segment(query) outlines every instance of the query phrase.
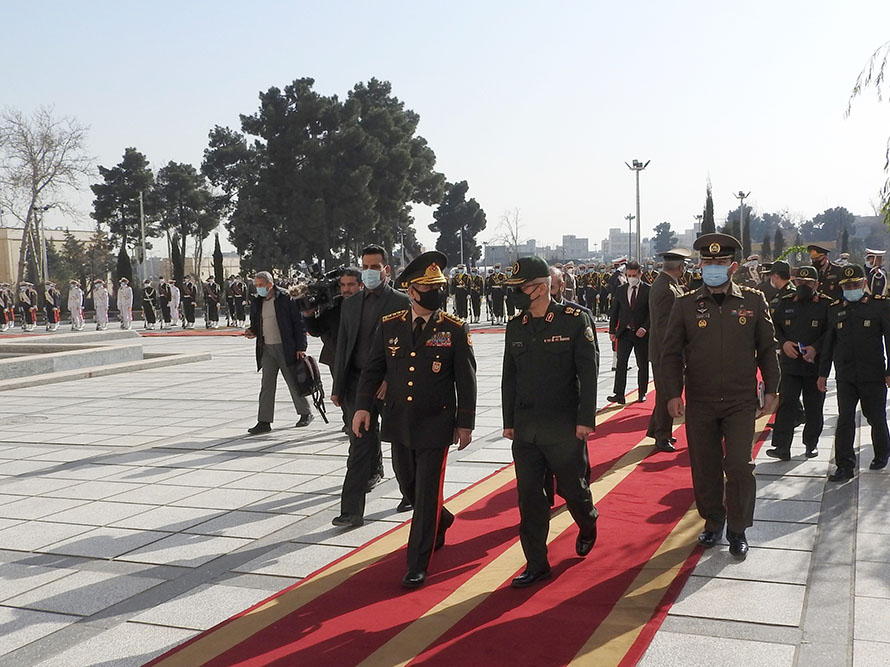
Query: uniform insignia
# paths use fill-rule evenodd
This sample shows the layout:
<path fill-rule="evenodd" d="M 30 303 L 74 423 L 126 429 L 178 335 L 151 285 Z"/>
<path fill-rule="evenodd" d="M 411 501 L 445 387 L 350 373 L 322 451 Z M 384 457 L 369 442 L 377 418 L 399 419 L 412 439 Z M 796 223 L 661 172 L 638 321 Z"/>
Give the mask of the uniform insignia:
<path fill-rule="evenodd" d="M 400 348 L 400 346 L 387 346 L 390 351 L 392 356 L 396 356 L 397 352 Z"/>
<path fill-rule="evenodd" d="M 437 361 L 433 361 L 435 362 L 432 362 L 432 372 L 435 373 L 439 373 L 441 369 L 441 362 Z"/>
<path fill-rule="evenodd" d="M 702 319 L 698 320 L 698 327 L 700 328 L 704 328 L 708 326 L 708 321 L 705 319 Z"/>
<path fill-rule="evenodd" d="M 549 323 L 553 321 L 554 317 L 554 312 L 552 311 L 548 312 L 545 318 L 545 321 Z"/>
<path fill-rule="evenodd" d="M 529 319 L 529 315 L 528 314 L 524 314 L 522 318 L 522 324 L 524 325 L 528 323 Z"/>
<path fill-rule="evenodd" d="M 715 242 L 716 243 L 711 243 L 709 247 L 709 251 L 711 254 L 715 254 L 720 252 L 721 248 L 720 244 Z"/>
<path fill-rule="evenodd" d="M 430 347 L 449 347 L 452 345 L 451 332 L 445 331 L 434 331 L 431 337 L 426 341 L 425 346 Z"/>
<path fill-rule="evenodd" d="M 444 311 L 440 311 L 440 317 L 438 321 L 440 322 L 444 319 L 454 323 L 460 326 L 462 326 L 466 323 L 460 318 Z"/>
<path fill-rule="evenodd" d="M 467 345 L 471 347 L 473 346 L 471 334 L 468 331 L 467 336 Z"/>
<path fill-rule="evenodd" d="M 819 321 L 817 320 L 812 320 L 811 322 L 811 326 L 815 328 L 819 327 Z"/>
<path fill-rule="evenodd" d="M 844 276 L 849 278 L 850 277 L 854 276 L 855 272 L 855 269 L 851 266 L 849 266 L 845 268 L 844 272 Z"/>
<path fill-rule="evenodd" d="M 785 320 L 784 325 L 787 326 L 791 326 L 792 324 L 792 320 Z"/>
<path fill-rule="evenodd" d="M 389 344 L 392 345 L 397 345 L 399 340 L 398 337 L 394 337 L 389 339 Z"/>
<path fill-rule="evenodd" d="M 747 319 L 744 315 L 740 315 L 738 320 L 740 325 L 745 325 L 747 321 Z"/>
<path fill-rule="evenodd" d="M 405 310 L 398 311 L 390 314 L 383 317 L 381 321 L 384 322 L 388 322 L 400 318 L 404 318 L 408 314 L 409 310 L 405 308 Z"/>
<path fill-rule="evenodd" d="M 543 339 L 542 343 L 566 342 L 572 341 L 570 337 L 559 335 L 555 335 L 548 338 Z"/>
<path fill-rule="evenodd" d="M 592 329 L 592 327 L 588 326 L 587 326 L 584 333 L 585 337 L 588 341 L 593 342 L 595 339 L 595 335 Z"/>
<path fill-rule="evenodd" d="M 863 321 L 863 326 L 866 327 L 870 327 L 872 321 L 868 319 L 864 320 Z"/>
<path fill-rule="evenodd" d="M 568 314 L 572 314 L 574 310 L 572 307 L 568 306 L 565 309 L 565 313 Z"/>
<path fill-rule="evenodd" d="M 836 328 L 838 329 L 842 329 L 844 325 L 844 323 L 842 322 L 837 322 Z"/>

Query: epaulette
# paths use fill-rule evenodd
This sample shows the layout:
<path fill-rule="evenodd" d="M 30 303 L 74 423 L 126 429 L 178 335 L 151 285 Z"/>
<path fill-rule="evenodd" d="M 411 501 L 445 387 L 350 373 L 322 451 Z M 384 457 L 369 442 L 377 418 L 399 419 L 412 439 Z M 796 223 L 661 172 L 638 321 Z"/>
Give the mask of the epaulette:
<path fill-rule="evenodd" d="M 738 285 L 738 286 L 742 291 L 746 291 L 763 295 L 763 291 L 759 289 L 750 287 L 743 285 Z"/>
<path fill-rule="evenodd" d="M 452 314 L 445 311 L 441 311 L 441 315 L 443 319 L 451 321 L 459 326 L 462 326 L 466 323 L 462 319 Z"/>
<path fill-rule="evenodd" d="M 840 304 L 842 300 L 840 299 L 835 299 L 831 302 L 830 306 L 835 306 Z"/>
<path fill-rule="evenodd" d="M 781 296 L 780 299 L 791 299 L 795 298 L 796 294 L 793 290 Z"/>
<path fill-rule="evenodd" d="M 564 310 L 567 315 L 572 315 L 576 317 L 580 315 L 582 311 L 578 308 L 570 306 L 565 306 Z"/>
<path fill-rule="evenodd" d="M 828 300 L 832 302 L 833 304 L 834 300 L 833 297 L 821 292 L 817 292 L 818 296 L 820 300 Z"/>
<path fill-rule="evenodd" d="M 398 311 L 387 315 L 383 317 L 381 321 L 385 323 L 396 319 L 401 318 L 408 314 L 409 310 L 405 308 L 405 310 Z"/>
<path fill-rule="evenodd" d="M 882 300 L 886 298 L 882 295 L 878 294 L 875 294 L 871 295 L 872 298 L 878 300 Z"/>
<path fill-rule="evenodd" d="M 677 297 L 678 298 L 684 298 L 692 296 L 696 294 L 698 290 L 691 290 L 693 291 L 689 291 L 685 292 Z"/>

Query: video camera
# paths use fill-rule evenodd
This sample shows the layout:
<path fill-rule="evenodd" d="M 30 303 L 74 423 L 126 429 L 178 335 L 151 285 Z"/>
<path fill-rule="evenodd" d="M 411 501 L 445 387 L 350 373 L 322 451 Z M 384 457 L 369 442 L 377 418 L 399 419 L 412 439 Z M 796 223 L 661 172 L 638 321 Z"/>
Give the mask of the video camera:
<path fill-rule="evenodd" d="M 318 264 L 313 264 L 309 271 L 311 281 L 306 284 L 300 296 L 295 299 L 298 309 L 303 312 L 315 310 L 317 315 L 325 310 L 338 304 L 342 298 L 340 294 L 339 277 L 345 267 L 341 266 L 327 272 L 323 272 Z"/>

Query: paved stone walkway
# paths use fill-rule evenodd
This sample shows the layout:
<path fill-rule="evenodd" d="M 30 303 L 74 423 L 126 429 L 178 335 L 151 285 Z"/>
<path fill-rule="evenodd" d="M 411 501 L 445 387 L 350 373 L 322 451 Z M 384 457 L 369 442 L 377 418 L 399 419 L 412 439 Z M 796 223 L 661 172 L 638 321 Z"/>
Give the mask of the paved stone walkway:
<path fill-rule="evenodd" d="M 253 342 L 227 337 L 146 337 L 146 349 L 213 352 L 211 361 L 0 393 L 0 667 L 33 665 L 66 667 L 138 665 L 298 580 L 408 517 L 394 512 L 400 496 L 392 478 L 371 492 L 364 528 L 345 531 L 331 527 L 344 474 L 348 440 L 339 430 L 339 411 L 329 405 L 331 426 L 318 419 L 306 429 L 294 429 L 295 414 L 282 385 L 272 434 L 248 438 L 244 430 L 255 422 L 259 375 L 254 372 Z M 753 548 L 745 564 L 735 563 L 721 547 L 705 555 L 643 660 L 643 665 L 890 665 L 890 644 L 883 631 L 890 614 L 890 552 L 888 548 L 886 473 L 863 472 L 852 484 L 826 485 L 835 403 L 829 396 L 827 426 L 819 458 L 806 462 L 800 452 L 791 463 L 758 460 L 758 523 L 749 533 Z M 473 337 L 479 366 L 479 408 L 473 446 L 450 457 L 445 487 L 446 498 L 511 461 L 509 443 L 501 438 L 499 383 L 503 340 L 501 334 L 479 334 Z M 611 388 L 609 344 L 601 335 L 603 356 L 599 395 L 602 405 Z"/>

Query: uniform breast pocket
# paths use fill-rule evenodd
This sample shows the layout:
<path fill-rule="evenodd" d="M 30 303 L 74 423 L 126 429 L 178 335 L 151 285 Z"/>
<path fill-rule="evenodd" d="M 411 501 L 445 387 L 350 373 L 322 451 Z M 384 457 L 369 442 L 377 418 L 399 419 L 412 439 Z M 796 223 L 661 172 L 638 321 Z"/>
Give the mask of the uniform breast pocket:
<path fill-rule="evenodd" d="M 544 348 L 549 353 L 556 355 L 566 354 L 570 353 L 572 348 L 570 339 L 565 341 L 553 341 L 551 342 L 545 341 Z"/>
<path fill-rule="evenodd" d="M 428 365 L 433 373 L 440 373 L 446 368 L 450 368 L 453 356 L 453 349 L 450 347 L 436 347 L 431 346 L 422 348 L 421 355 L 423 363 Z"/>

